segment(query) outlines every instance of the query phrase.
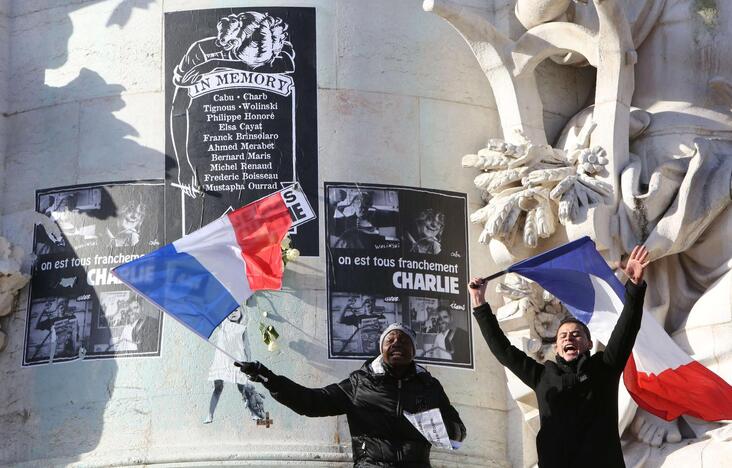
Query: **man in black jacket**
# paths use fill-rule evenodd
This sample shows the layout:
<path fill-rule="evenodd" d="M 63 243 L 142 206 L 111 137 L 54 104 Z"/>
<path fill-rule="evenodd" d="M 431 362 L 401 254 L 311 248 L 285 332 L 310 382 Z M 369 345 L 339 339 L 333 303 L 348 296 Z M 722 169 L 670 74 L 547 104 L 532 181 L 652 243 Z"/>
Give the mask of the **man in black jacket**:
<path fill-rule="evenodd" d="M 623 270 L 628 277 L 623 310 L 604 350 L 590 356 L 592 345 L 590 334 L 585 324 L 576 319 L 565 319 L 559 327 L 555 341 L 556 362 L 538 363 L 509 343 L 485 299 L 486 282 L 479 278 L 472 279 L 470 286 L 475 318 L 489 347 L 500 363 L 509 369 L 537 394 L 541 427 L 536 440 L 540 468 L 569 468 L 589 466 L 615 468 L 624 466 L 618 431 L 618 389 L 619 379 L 632 350 L 640 326 L 646 285 L 642 278 L 647 265 L 648 251 L 643 247 L 635 246 Z"/>
<path fill-rule="evenodd" d="M 352 439 L 354 467 L 429 467 L 430 444 L 406 418 L 403 412 L 416 413 L 438 408 L 445 424 L 448 435 L 452 441 L 461 442 L 467 433 L 457 411 L 451 404 L 440 383 L 423 368 L 414 363 L 415 347 L 415 336 L 412 330 L 401 324 L 392 324 L 381 334 L 380 341 L 381 354 L 377 357 L 366 361 L 360 369 L 352 372 L 348 378 L 338 383 L 315 389 L 304 387 L 283 376 L 276 375 L 258 362 L 235 363 L 253 381 L 262 383 L 276 400 L 299 414 L 312 417 L 346 414 Z"/>

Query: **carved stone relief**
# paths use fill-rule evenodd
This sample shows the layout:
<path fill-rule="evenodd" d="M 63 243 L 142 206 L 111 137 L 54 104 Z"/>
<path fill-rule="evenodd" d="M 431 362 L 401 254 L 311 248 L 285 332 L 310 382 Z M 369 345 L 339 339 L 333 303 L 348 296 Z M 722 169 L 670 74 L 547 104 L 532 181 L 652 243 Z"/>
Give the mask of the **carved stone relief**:
<path fill-rule="evenodd" d="M 426 0 L 422 6 L 448 20 L 469 44 L 495 94 L 504 137 L 492 139 L 487 147 L 462 159 L 463 166 L 481 171 L 474 180 L 487 204 L 471 215 L 471 220 L 485 226 L 479 242 L 487 244 L 499 268 L 570 239 L 590 234 L 612 267 L 638 243 L 644 243 L 652 254 L 645 310 L 655 316 L 684 351 L 728 381 L 732 380 L 732 233 L 732 112 L 732 61 L 722 45 L 732 40 L 732 4 L 715 0 L 515 0 L 515 15 L 527 31 L 514 41 L 493 26 L 491 12 L 445 0 Z M 626 394 L 619 401 L 626 465 L 635 467 L 686 464 L 721 465 L 732 453 L 732 425 L 704 423 L 686 417 L 668 423 L 638 409 Z M 545 58 L 570 66 L 592 66 L 597 69 L 594 102 L 569 120 L 556 142 L 547 141 L 534 69 Z M 497 286 L 508 302 L 496 312 L 511 341 L 539 360 L 553 357 L 542 346 L 561 312 L 552 300 L 513 278 Z M 520 382 L 508 374 L 509 389 L 531 428 L 538 428 L 535 403 Z"/>

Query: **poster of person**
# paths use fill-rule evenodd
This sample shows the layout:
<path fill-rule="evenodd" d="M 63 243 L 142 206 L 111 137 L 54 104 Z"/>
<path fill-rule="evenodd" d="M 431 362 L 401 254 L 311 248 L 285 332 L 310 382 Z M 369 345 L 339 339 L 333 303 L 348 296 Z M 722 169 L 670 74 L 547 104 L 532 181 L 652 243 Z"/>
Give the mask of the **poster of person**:
<path fill-rule="evenodd" d="M 409 325 L 417 334 L 416 359 L 420 362 L 457 367 L 473 368 L 472 335 L 468 290 L 467 199 L 465 194 L 429 189 L 382 185 L 326 182 L 325 191 L 328 283 L 329 359 L 362 359 L 378 354 L 379 335 L 390 323 L 399 322 Z"/>
<path fill-rule="evenodd" d="M 195 230 L 227 213 L 298 181 L 312 206 L 318 208 L 317 178 L 317 95 L 315 40 L 315 8 L 225 8 L 171 12 L 165 14 L 165 31 L 166 143 L 166 180 L 165 193 L 167 238 L 169 242 Z M 290 234 L 294 245 L 305 256 L 319 256 L 318 222 L 312 222 L 293 227 Z"/>
<path fill-rule="evenodd" d="M 156 356 L 160 354 L 161 331 L 161 313 L 115 278 L 110 269 L 159 248 L 164 237 L 163 200 L 163 180 L 80 185 L 36 191 L 36 210 L 49 218 L 49 223 L 35 225 L 33 248 L 36 257 L 30 284 L 23 361 L 24 366 L 62 362 L 81 358 L 94 359 L 127 356 Z"/>

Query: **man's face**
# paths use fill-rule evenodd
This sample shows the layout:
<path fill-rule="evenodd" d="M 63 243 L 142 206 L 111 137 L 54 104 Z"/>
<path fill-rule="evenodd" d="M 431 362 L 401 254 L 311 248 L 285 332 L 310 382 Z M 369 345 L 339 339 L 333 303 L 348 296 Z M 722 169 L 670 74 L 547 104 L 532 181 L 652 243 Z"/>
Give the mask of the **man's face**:
<path fill-rule="evenodd" d="M 132 319 L 136 319 L 140 317 L 141 313 L 141 307 L 138 301 L 134 300 L 133 301 L 129 303 L 129 306 L 130 316 Z"/>
<path fill-rule="evenodd" d="M 417 221 L 417 230 L 420 237 L 424 237 L 435 238 L 442 233 L 444 226 L 444 215 L 441 213 L 435 213 L 431 211 L 423 213 Z"/>
<path fill-rule="evenodd" d="M 572 361 L 576 359 L 591 348 L 592 344 L 579 324 L 570 322 L 564 324 L 559 328 L 555 344 L 556 354 L 568 362 Z"/>
<path fill-rule="evenodd" d="M 68 315 L 70 311 L 68 306 L 68 302 L 66 301 L 60 301 L 58 304 L 58 312 L 59 316 Z"/>
<path fill-rule="evenodd" d="M 390 365 L 397 367 L 409 365 L 414 359 L 414 348 L 410 337 L 400 330 L 392 330 L 385 338 L 382 345 L 381 352 L 383 360 Z"/>
<path fill-rule="evenodd" d="M 439 325 L 440 332 L 444 332 L 452 328 L 451 316 L 448 311 L 444 310 L 440 310 L 438 313 Z"/>

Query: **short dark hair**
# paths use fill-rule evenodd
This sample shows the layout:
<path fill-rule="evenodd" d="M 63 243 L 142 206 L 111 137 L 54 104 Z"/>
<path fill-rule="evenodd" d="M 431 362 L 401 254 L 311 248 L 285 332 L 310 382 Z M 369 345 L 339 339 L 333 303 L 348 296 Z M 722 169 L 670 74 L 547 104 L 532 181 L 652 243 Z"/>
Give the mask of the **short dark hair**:
<path fill-rule="evenodd" d="M 562 319 L 557 329 L 554 339 L 555 343 L 558 337 L 559 329 L 565 324 L 570 323 L 574 323 L 579 325 L 586 335 L 587 339 L 591 341 L 591 334 L 589 329 L 586 324 L 573 316 L 569 316 Z"/>
<path fill-rule="evenodd" d="M 438 306 L 435 310 L 435 312 L 439 313 L 441 311 L 446 311 L 451 318 L 452 318 L 452 310 L 446 305 L 438 305 Z"/>

